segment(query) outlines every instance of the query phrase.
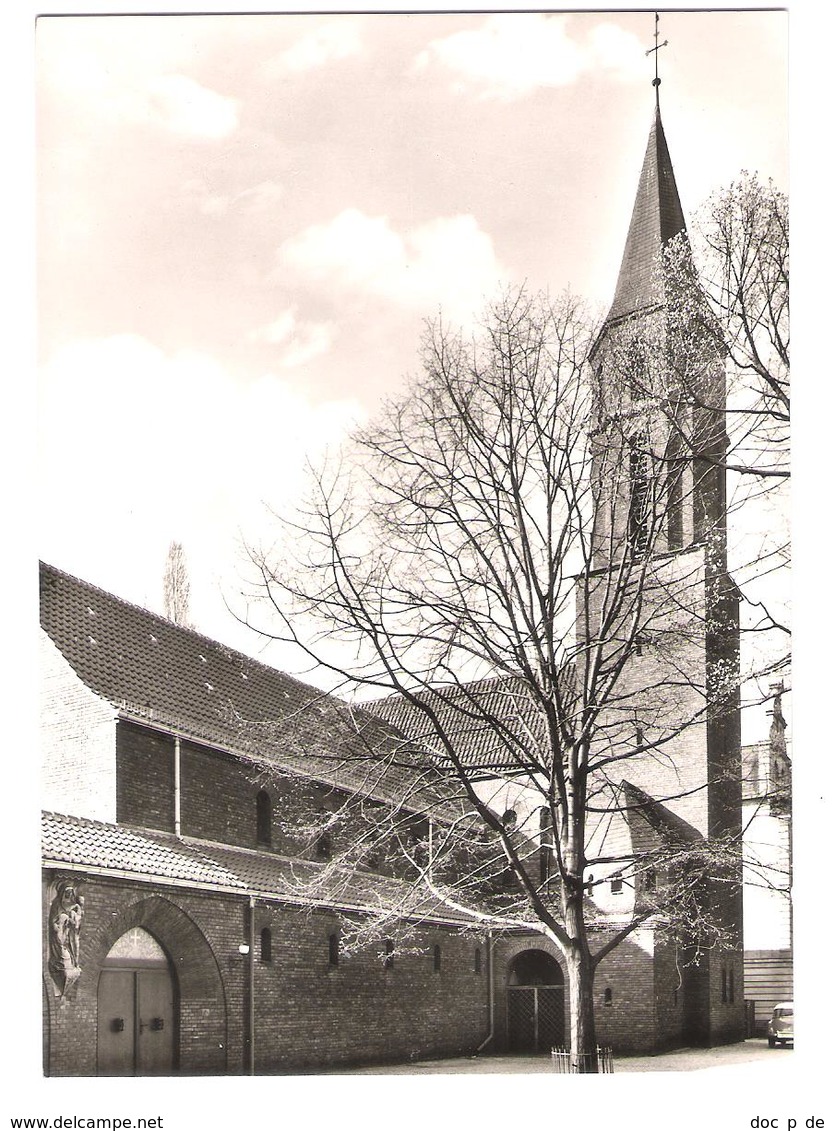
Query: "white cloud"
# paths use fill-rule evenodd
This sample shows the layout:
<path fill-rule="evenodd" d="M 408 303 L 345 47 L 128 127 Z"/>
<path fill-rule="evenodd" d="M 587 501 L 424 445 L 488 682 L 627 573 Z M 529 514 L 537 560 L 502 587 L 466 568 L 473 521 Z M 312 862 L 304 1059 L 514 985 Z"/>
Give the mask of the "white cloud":
<path fill-rule="evenodd" d="M 238 530 L 255 539 L 264 520 L 263 501 L 284 508 L 304 489 L 306 456 L 314 458 L 339 442 L 364 413 L 355 400 L 317 403 L 278 375 L 268 374 L 251 383 L 236 382 L 213 358 L 197 353 L 166 354 L 141 337 L 127 335 L 78 342 L 57 351 L 43 371 L 39 430 L 40 525 L 46 557 L 81 572 L 112 564 L 114 571 L 132 569 L 137 579 L 160 576 L 168 543 L 175 536 L 194 549 L 194 556 L 230 573 L 235 567 Z M 143 594 L 126 581 L 125 593 L 140 601 Z"/>
<path fill-rule="evenodd" d="M 153 21 L 127 18 L 106 20 L 90 19 L 46 20 L 38 29 L 38 66 L 40 79 L 66 102 L 76 107 L 77 117 L 93 121 L 100 118 L 121 123 L 156 126 L 178 136 L 201 140 L 216 140 L 230 135 L 238 128 L 238 101 L 207 88 L 185 74 L 195 52 L 182 26 L 168 35 L 153 34 Z"/>
<path fill-rule="evenodd" d="M 237 192 L 233 195 L 216 193 L 202 180 L 194 179 L 186 182 L 182 185 L 182 193 L 191 206 L 204 215 L 225 215 L 232 209 L 241 208 L 255 212 L 265 210 L 274 206 L 283 196 L 283 187 L 272 181 L 265 181 Z"/>
<path fill-rule="evenodd" d="M 286 309 L 271 323 L 251 331 L 247 338 L 251 341 L 286 347 L 277 356 L 277 364 L 286 369 L 299 367 L 329 350 L 335 335 L 335 327 L 330 323 L 301 322 L 297 319 L 295 306 Z"/>
<path fill-rule="evenodd" d="M 326 224 L 312 226 L 281 245 L 278 251 L 279 271 L 288 271 L 323 286 L 332 286 L 359 296 L 379 298 L 426 313 L 440 306 L 454 320 L 467 320 L 482 307 L 485 295 L 494 292 L 498 280 L 505 274 L 496 257 L 491 238 L 470 214 L 436 219 L 402 234 L 393 229 L 386 217 L 369 217 L 356 209 L 346 210 Z"/>
<path fill-rule="evenodd" d="M 303 36 L 268 64 L 269 71 L 276 74 L 297 73 L 318 68 L 359 53 L 362 48 L 357 19 L 337 19 L 321 25 Z"/>
<path fill-rule="evenodd" d="M 200 139 L 213 140 L 229 136 L 238 127 L 238 110 L 236 100 L 221 95 L 206 88 L 184 75 L 174 74 L 157 76 L 149 80 L 146 93 L 147 99 L 145 114 L 148 121 L 161 126 L 176 134 Z"/>
<path fill-rule="evenodd" d="M 508 101 L 528 95 L 537 88 L 571 85 L 586 71 L 605 69 L 620 78 L 634 77 L 645 73 L 644 51 L 636 37 L 610 24 L 598 24 L 582 41 L 569 36 L 569 17 L 532 13 L 507 13 L 490 16 L 479 29 L 463 31 L 435 40 L 416 58 L 414 68 L 419 71 L 438 64 L 454 74 L 453 88 L 458 92 L 472 91 L 481 97 Z"/>

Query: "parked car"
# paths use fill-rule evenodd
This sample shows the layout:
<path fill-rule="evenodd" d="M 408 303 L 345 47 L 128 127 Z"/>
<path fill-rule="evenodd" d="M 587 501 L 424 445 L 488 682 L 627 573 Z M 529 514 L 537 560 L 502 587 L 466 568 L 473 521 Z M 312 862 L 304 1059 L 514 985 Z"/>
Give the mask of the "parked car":
<path fill-rule="evenodd" d="M 778 1003 L 774 1008 L 766 1029 L 769 1047 L 773 1048 L 779 1044 L 794 1043 L 793 1017 L 794 1013 L 792 1001 Z"/>

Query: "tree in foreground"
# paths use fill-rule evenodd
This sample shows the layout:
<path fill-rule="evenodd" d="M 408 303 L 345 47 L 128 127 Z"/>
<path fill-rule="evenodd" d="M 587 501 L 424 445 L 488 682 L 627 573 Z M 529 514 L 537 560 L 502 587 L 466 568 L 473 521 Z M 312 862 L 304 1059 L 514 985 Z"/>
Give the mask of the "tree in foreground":
<path fill-rule="evenodd" d="M 309 826 L 310 837 L 327 833 L 333 871 L 377 865 L 382 844 L 410 863 L 409 905 L 380 912 L 386 926 L 418 917 L 422 898 L 455 910 L 481 929 L 527 928 L 548 937 L 562 953 L 568 976 L 571 1046 L 575 1070 L 595 1071 L 594 973 L 602 960 L 645 923 L 666 934 L 687 962 L 734 942 L 739 875 L 739 765 L 735 596 L 725 568 L 721 470 L 709 458 L 722 441 L 721 387 L 714 358 L 701 375 L 698 400 L 671 385 L 671 371 L 633 335 L 631 352 L 596 343 L 579 306 L 568 297 L 556 302 L 509 292 L 488 311 L 479 337 L 468 342 L 439 323 L 427 329 L 420 374 L 355 441 L 336 469 L 316 474 L 304 511 L 282 531 L 293 556 L 256 552 L 259 631 L 298 645 L 359 700 L 377 700 L 358 710 L 327 697 L 310 710 L 327 711 L 352 741 L 335 741 L 333 760 L 366 762 L 369 778 L 408 770 L 410 785 L 387 807 L 365 788 Z M 677 443 L 641 387 L 653 365 L 680 403 L 675 420 L 685 442 Z M 632 894 L 627 914 L 613 912 L 598 898 L 616 877 Z M 681 761 L 694 732 L 705 756 Z M 610 836 L 615 823 L 633 831 L 638 822 L 646 835 Z M 304 745 L 304 719 L 285 743 Z M 343 819 L 355 831 L 330 839 Z"/>

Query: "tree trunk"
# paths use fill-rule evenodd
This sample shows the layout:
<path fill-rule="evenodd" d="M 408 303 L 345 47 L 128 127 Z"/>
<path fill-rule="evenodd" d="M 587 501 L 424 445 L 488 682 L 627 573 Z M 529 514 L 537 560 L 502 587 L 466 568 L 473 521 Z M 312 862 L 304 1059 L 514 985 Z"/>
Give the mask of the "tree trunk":
<path fill-rule="evenodd" d="M 597 1050 L 593 995 L 594 971 L 583 919 L 582 892 L 569 898 L 566 908 L 566 927 L 572 942 L 566 957 L 569 985 L 570 1039 L 571 1073 L 598 1073 Z"/>

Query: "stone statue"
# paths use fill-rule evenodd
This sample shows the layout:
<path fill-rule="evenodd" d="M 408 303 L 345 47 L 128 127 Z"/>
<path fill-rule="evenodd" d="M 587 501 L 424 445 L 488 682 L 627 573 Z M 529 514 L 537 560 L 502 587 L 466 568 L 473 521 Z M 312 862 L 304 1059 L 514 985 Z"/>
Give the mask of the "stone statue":
<path fill-rule="evenodd" d="M 79 958 L 80 929 L 84 908 L 84 900 L 78 880 L 72 877 L 62 876 L 56 881 L 55 892 L 48 918 L 49 953 L 48 968 L 56 988 L 56 997 L 66 998 L 72 996 L 81 973 Z"/>

